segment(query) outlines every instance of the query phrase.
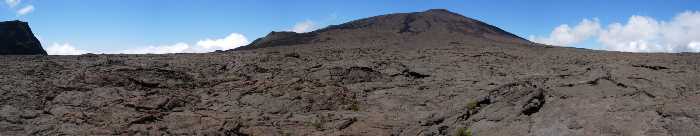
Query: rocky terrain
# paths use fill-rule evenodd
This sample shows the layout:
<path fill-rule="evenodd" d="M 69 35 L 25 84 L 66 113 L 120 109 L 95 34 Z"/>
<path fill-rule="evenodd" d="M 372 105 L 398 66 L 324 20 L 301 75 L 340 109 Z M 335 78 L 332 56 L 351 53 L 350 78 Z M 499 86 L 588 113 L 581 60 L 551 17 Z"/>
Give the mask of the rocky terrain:
<path fill-rule="evenodd" d="M 609 135 L 640 136 L 700 136 L 700 53 L 665 54 L 608 52 L 535 44 L 493 26 L 444 10 L 429 10 L 424 12 L 391 14 L 363 19 L 307 33 L 275 32 L 246 46 L 230 51 L 200 54 L 133 55 L 27 56 L 0 56 L 0 73 L 0 135 L 282 135 L 424 135 L 428 136 L 451 135 L 502 136 L 507 135 L 542 136 L 556 135 L 571 136 Z"/>
<path fill-rule="evenodd" d="M 42 47 L 39 41 L 34 35 L 29 26 L 27 22 L 16 21 L 10 21 L 0 22 L 0 39 L 0 55 L 30 55 L 32 54 L 47 55 L 47 53 Z"/>

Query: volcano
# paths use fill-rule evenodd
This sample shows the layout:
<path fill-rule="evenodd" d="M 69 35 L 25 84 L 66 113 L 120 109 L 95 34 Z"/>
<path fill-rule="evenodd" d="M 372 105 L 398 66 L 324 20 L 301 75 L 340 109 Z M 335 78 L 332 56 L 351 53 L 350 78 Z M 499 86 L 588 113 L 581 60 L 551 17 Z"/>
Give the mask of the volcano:
<path fill-rule="evenodd" d="M 531 44 L 531 42 L 499 28 L 474 19 L 469 18 L 443 9 L 434 9 L 421 12 L 389 14 L 361 19 L 338 25 L 332 25 L 328 27 L 307 33 L 283 32 L 271 32 L 267 36 L 260 38 L 245 46 L 233 50 L 241 50 L 281 46 L 286 46 L 304 44 L 341 44 L 345 46 L 358 47 L 362 46 L 383 45 L 391 42 L 405 46 L 416 46 L 417 44 L 432 45 L 441 41 L 469 41 L 518 44 Z"/>

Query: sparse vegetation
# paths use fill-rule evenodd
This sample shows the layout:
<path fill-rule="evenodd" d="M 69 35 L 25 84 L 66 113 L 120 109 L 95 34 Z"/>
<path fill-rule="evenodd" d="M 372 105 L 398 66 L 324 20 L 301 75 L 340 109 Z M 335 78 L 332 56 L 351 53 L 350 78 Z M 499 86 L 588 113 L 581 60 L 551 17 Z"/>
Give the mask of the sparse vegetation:
<path fill-rule="evenodd" d="M 286 136 L 292 136 L 292 133 L 283 131 L 278 132 L 281 134 L 279 135 Z"/>
<path fill-rule="evenodd" d="M 460 128 L 458 128 L 455 133 L 455 136 L 472 136 L 472 130 L 468 128 L 462 127 Z"/>
<path fill-rule="evenodd" d="M 479 105 L 478 106 L 478 101 L 476 100 L 471 100 L 467 103 L 466 107 L 467 105 L 467 109 L 471 111 L 472 110 L 476 109 Z"/>
<path fill-rule="evenodd" d="M 315 128 L 319 130 L 322 130 L 323 128 L 323 122 L 321 121 L 313 121 L 311 125 Z"/>
<path fill-rule="evenodd" d="M 318 130 L 324 130 L 323 125 L 328 121 L 326 116 L 322 115 L 321 115 L 316 119 L 311 122 L 310 121 L 310 126 L 311 126 L 317 129 Z"/>
<path fill-rule="evenodd" d="M 349 110 L 354 111 L 359 111 L 360 109 L 359 105 L 357 103 L 353 103 L 349 106 Z"/>

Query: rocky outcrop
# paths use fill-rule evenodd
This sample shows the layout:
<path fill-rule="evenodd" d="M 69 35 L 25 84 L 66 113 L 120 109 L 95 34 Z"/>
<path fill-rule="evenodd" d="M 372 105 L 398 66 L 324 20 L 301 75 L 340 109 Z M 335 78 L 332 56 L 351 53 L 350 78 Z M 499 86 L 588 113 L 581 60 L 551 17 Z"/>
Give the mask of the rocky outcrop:
<path fill-rule="evenodd" d="M 14 20 L 16 21 L 12 21 L 0 22 L 0 55 L 31 55 L 36 54 L 43 55 L 47 55 L 46 51 L 42 47 L 41 43 L 39 41 L 34 35 L 29 26 L 27 22 L 25 22 Z"/>

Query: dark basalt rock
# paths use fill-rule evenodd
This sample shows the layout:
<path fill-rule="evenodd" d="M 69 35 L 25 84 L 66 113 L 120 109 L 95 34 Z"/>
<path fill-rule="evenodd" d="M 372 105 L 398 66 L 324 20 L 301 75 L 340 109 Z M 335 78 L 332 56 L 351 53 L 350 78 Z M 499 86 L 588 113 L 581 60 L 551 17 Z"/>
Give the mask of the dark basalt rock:
<path fill-rule="evenodd" d="M 38 54 L 43 55 L 47 55 L 46 51 L 42 47 L 39 41 L 34 35 L 29 26 L 27 22 L 25 22 L 14 20 L 16 21 L 12 21 L 0 22 L 0 55 L 34 55 Z"/>

